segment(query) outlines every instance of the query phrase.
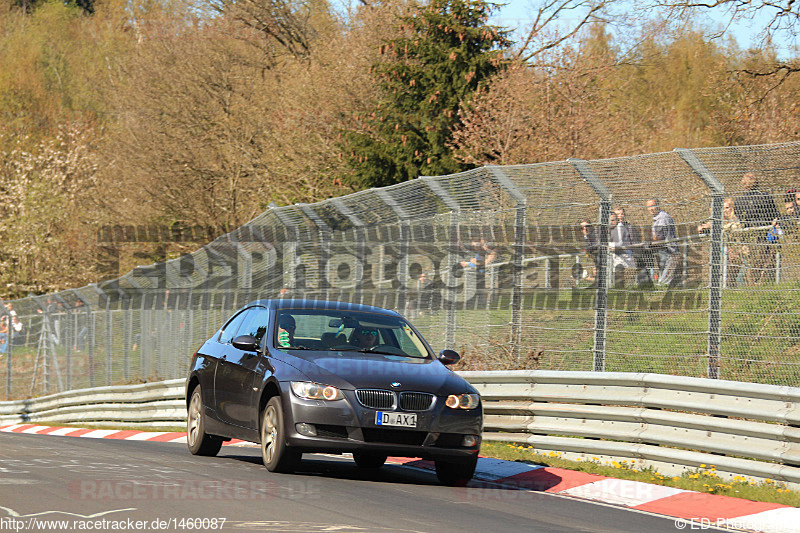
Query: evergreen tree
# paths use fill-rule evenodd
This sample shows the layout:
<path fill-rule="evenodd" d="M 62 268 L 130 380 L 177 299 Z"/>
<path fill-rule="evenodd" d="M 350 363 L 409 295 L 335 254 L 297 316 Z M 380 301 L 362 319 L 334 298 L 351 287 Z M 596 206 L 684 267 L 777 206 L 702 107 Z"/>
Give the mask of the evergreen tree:
<path fill-rule="evenodd" d="M 11 5 L 22 9 L 27 13 L 31 13 L 47 0 L 11 0 Z M 65 0 L 62 2 L 66 5 L 74 6 L 81 9 L 86 14 L 93 14 L 95 10 L 94 4 L 96 0 Z"/>
<path fill-rule="evenodd" d="M 376 110 L 360 120 L 358 127 L 348 132 L 343 152 L 349 159 L 352 170 L 351 180 L 355 186 L 370 187 L 384 186 L 426 175 L 441 175 L 462 171 L 469 167 L 453 158 L 451 144 L 452 132 L 460 124 L 458 108 L 506 66 L 502 51 L 511 45 L 502 29 L 487 24 L 489 14 L 496 6 L 480 0 L 430 0 L 416 6 L 411 14 L 400 18 L 400 36 L 384 42 L 380 52 L 384 60 L 375 65 L 373 70 L 380 95 Z"/>

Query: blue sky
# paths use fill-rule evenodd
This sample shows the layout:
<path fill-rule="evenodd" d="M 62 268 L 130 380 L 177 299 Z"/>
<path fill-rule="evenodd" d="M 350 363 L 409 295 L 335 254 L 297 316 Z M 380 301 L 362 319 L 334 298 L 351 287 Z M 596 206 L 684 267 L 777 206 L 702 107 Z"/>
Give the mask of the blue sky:
<path fill-rule="evenodd" d="M 541 4 L 543 0 L 517 0 L 510 1 L 495 14 L 493 22 L 509 28 L 524 28 L 530 24 L 535 10 L 533 6 Z M 750 21 L 745 21 L 731 27 L 729 31 L 735 38 L 740 48 L 745 49 L 759 45 L 759 33 L 768 22 L 768 16 L 763 14 Z M 724 11 L 718 10 L 704 10 L 701 20 L 706 19 L 712 28 L 721 27 L 726 20 Z M 785 57 L 798 55 L 790 52 L 790 44 L 786 35 L 781 35 L 785 39 L 784 43 L 777 43 L 780 55 Z"/>

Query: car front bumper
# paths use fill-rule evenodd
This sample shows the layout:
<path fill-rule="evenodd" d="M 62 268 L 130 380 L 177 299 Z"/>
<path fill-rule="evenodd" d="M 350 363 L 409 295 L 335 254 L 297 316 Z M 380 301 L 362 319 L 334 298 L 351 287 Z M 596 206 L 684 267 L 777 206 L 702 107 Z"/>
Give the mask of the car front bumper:
<path fill-rule="evenodd" d="M 290 446 L 304 452 L 342 453 L 347 452 L 369 452 L 406 457 L 419 457 L 425 459 L 445 459 L 455 462 L 468 461 L 477 456 L 480 446 L 480 437 L 482 429 L 482 406 L 471 410 L 451 409 L 445 406 L 443 398 L 438 398 L 431 409 L 424 411 L 381 410 L 385 412 L 416 413 L 417 423 L 415 428 L 378 426 L 375 421 L 378 409 L 364 407 L 357 400 L 354 391 L 343 391 L 345 399 L 333 401 L 300 399 L 287 389 L 282 392 L 282 402 L 284 406 L 287 441 Z M 312 426 L 316 435 L 302 434 L 298 429 L 299 423 Z M 475 446 L 464 446 L 463 442 L 465 435 L 477 435 Z"/>

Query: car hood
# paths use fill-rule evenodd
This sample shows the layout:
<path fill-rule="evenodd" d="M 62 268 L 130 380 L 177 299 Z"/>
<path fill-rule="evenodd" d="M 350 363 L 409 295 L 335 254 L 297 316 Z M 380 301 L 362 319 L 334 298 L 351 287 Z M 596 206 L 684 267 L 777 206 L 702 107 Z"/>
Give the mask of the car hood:
<path fill-rule="evenodd" d="M 342 389 L 371 388 L 420 391 L 433 393 L 439 396 L 469 392 L 476 392 L 465 380 L 445 367 L 437 360 L 368 353 L 351 352 L 297 351 L 290 356 L 296 361 L 290 363 L 314 381 L 335 386 Z"/>

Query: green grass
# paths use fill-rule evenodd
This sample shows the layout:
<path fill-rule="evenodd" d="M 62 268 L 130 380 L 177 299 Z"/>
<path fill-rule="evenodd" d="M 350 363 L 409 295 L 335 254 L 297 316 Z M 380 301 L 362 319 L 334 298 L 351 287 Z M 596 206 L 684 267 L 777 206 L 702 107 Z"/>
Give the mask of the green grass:
<path fill-rule="evenodd" d="M 466 310 L 457 312 L 456 348 L 464 356 L 458 370 L 544 369 L 561 370 L 592 370 L 595 313 L 591 308 L 595 289 L 587 288 L 578 290 L 563 290 L 526 298 L 522 316 L 522 347 L 514 357 L 510 347 L 512 315 L 507 302 L 500 298 L 492 309 Z M 642 372 L 701 377 L 708 377 L 708 289 L 703 287 L 671 290 L 610 290 L 606 318 L 607 325 L 605 371 Z M 729 380 L 794 386 L 800 382 L 800 282 L 792 281 L 724 290 L 721 313 L 721 335 L 719 377 Z M 436 346 L 444 330 L 444 310 L 436 320 L 423 316 L 414 320 L 415 324 L 429 326 L 424 332 Z"/>
<path fill-rule="evenodd" d="M 665 476 L 652 469 L 636 470 L 626 461 L 603 464 L 599 461 L 573 461 L 562 458 L 560 452 L 552 452 L 546 455 L 534 453 L 532 447 L 509 443 L 483 441 L 481 448 L 481 454 L 489 457 L 590 473 L 614 478 L 625 479 L 679 488 L 699 492 L 723 495 L 757 501 L 769 502 L 792 506 L 800 506 L 800 492 L 787 489 L 783 483 L 766 480 L 760 483 L 740 475 L 730 480 L 722 480 L 712 464 L 694 471 L 685 472 L 680 476 Z"/>

